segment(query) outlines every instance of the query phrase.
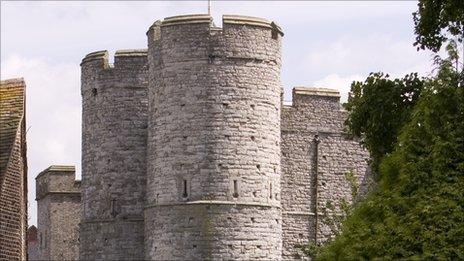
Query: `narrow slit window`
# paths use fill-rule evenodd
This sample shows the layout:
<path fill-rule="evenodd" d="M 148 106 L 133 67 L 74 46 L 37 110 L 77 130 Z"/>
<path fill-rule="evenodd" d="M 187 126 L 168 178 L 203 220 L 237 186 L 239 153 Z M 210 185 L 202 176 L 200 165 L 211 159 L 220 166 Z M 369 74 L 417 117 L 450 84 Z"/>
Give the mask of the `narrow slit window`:
<path fill-rule="evenodd" d="M 270 184 L 270 188 L 269 193 L 270 191 L 269 198 L 272 199 L 273 198 L 272 193 L 273 195 L 272 190 L 272 182 L 270 182 L 269 186 Z"/>
<path fill-rule="evenodd" d="M 111 214 L 113 217 L 116 216 L 116 205 L 115 207 L 116 203 L 116 199 L 112 199 L 110 204 Z"/>
<path fill-rule="evenodd" d="M 238 197 L 238 182 L 239 181 L 235 180 L 233 182 L 233 191 L 234 189 L 233 197 L 236 198 Z"/>
<path fill-rule="evenodd" d="M 187 185 L 187 181 L 185 178 L 183 181 L 183 197 L 186 198 L 188 197 Z"/>

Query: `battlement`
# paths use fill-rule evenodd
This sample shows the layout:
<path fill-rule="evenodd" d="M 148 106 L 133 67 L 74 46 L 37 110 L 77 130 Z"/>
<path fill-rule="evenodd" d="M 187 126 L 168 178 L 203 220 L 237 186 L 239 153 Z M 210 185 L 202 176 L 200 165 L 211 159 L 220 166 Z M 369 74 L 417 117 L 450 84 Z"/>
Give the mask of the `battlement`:
<path fill-rule="evenodd" d="M 108 60 L 108 51 L 106 50 L 100 50 L 102 51 L 97 51 L 87 54 L 82 61 L 80 65 L 82 66 L 84 63 L 94 61 L 99 61 L 103 63 L 107 66 L 109 65 Z"/>
<path fill-rule="evenodd" d="M 162 20 L 156 21 L 149 29 L 149 30 L 157 26 L 187 25 L 190 24 L 206 24 L 211 28 L 213 20 L 211 16 L 207 14 L 191 14 L 189 15 L 184 15 L 168 17 Z M 282 29 L 276 24 L 265 19 L 257 17 L 237 15 L 223 15 L 222 20 L 223 25 L 229 24 L 242 25 L 248 25 L 269 28 L 271 29 L 274 28 L 279 31 L 280 34 L 283 35 Z M 222 28 L 214 27 L 214 29 L 220 29 Z"/>
<path fill-rule="evenodd" d="M 284 34 L 280 26 L 278 26 L 275 22 L 271 22 L 265 19 L 256 17 L 237 15 L 223 15 L 223 25 L 232 25 L 230 24 L 237 25 L 246 25 L 257 26 L 267 28 L 274 30 L 282 36 L 284 35 Z"/>
<path fill-rule="evenodd" d="M 293 106 L 320 106 L 323 104 L 335 106 L 338 109 L 340 106 L 340 94 L 338 90 L 326 88 L 302 87 L 294 87 L 292 91 Z"/>
<path fill-rule="evenodd" d="M 132 58 L 133 59 L 140 59 L 142 63 L 146 63 L 147 55 L 147 49 L 128 49 L 124 50 L 117 50 L 114 56 L 115 60 L 114 66 L 109 63 L 109 56 L 107 50 L 103 50 L 90 53 L 85 56 L 80 65 L 83 66 L 87 63 L 92 62 L 96 62 L 101 65 L 102 68 L 105 69 L 117 68 L 117 64 L 122 64 L 125 60 L 133 62 Z"/>
<path fill-rule="evenodd" d="M 81 182 L 80 180 L 75 180 L 75 166 L 52 165 L 37 175 L 36 180 L 36 200 L 39 200 L 50 194 L 72 194 L 79 195 Z"/>
<path fill-rule="evenodd" d="M 98 51 L 87 54 L 81 62 L 82 95 L 87 91 L 95 90 L 98 92 L 98 88 L 119 87 L 133 87 L 146 88 L 148 81 L 147 76 L 148 70 L 147 49 L 131 49 L 127 50 L 117 50 L 114 56 L 114 64 L 109 64 L 109 56 L 107 50 Z"/>
<path fill-rule="evenodd" d="M 340 97 L 340 94 L 338 90 L 326 88 L 303 87 L 296 87 L 294 88 L 293 89 L 293 94 L 300 95 L 316 96 L 335 97 Z"/>
<path fill-rule="evenodd" d="M 179 25 L 182 24 L 193 24 L 204 23 L 211 24 L 213 19 L 210 15 L 204 14 L 192 14 L 188 15 L 184 15 L 168 17 L 166 18 L 161 22 L 161 26 Z"/>
<path fill-rule="evenodd" d="M 249 62 L 281 64 L 281 37 L 284 35 L 282 29 L 275 23 L 262 18 L 234 15 L 223 15 L 222 20 L 223 24 L 223 28 L 213 27 L 212 16 L 201 14 L 203 15 L 187 15 L 170 17 L 155 22 L 149 29 L 147 33 L 150 56 L 154 66 L 162 64 L 169 66 L 169 64 L 182 62 L 199 61 L 207 63 L 222 62 Z"/>

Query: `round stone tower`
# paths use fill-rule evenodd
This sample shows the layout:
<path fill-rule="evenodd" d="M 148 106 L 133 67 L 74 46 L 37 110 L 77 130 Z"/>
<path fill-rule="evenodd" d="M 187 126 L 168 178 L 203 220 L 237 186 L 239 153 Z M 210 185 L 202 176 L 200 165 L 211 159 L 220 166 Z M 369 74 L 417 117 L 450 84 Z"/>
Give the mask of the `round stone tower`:
<path fill-rule="evenodd" d="M 280 191 L 280 138 L 281 86 L 280 79 L 282 30 L 275 24 L 259 18 L 240 16 L 223 16 L 223 28 L 212 27 L 212 18 L 207 15 L 187 15 L 167 18 L 157 22 L 148 30 L 149 92 L 147 170 L 147 204 L 145 208 L 145 258 L 153 260 L 194 259 L 258 259 L 275 260 L 281 258 L 282 241 Z"/>
<path fill-rule="evenodd" d="M 143 259 L 144 240 L 143 213 L 145 194 L 147 123 L 148 100 L 147 95 L 148 77 L 147 50 L 127 50 L 116 52 L 114 66 L 108 64 L 108 53 L 104 51 L 92 53 L 86 56 L 81 63 L 82 99 L 83 103 L 82 128 L 82 190 L 83 214 L 80 226 L 80 260 L 130 260 Z"/>

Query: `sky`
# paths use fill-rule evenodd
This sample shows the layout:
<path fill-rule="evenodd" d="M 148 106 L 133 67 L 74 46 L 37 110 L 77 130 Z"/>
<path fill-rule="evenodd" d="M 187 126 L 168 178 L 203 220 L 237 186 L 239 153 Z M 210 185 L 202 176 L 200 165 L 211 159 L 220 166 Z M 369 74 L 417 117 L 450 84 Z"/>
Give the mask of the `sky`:
<path fill-rule="evenodd" d="M 81 176 L 81 123 L 80 62 L 87 53 L 99 50 L 108 50 L 111 57 L 116 50 L 146 48 L 147 42 L 145 33 L 154 21 L 173 15 L 207 13 L 207 0 L 201 1 L 137 1 L 131 2 L 89 1 L 83 2 L 71 1 L 30 2 L 1 1 L 0 79 L 24 77 L 27 87 L 27 137 L 29 225 L 37 224 L 37 205 L 35 199 L 35 176 L 51 165 L 75 165 L 78 180 Z M 410 72 L 416 72 L 424 76 L 429 75 L 432 67 L 432 54 L 427 51 L 417 51 L 413 45 L 414 39 L 412 15 L 418 4 L 414 1 L 361 1 L 357 2 L 339 1 L 324 2 L 310 1 L 256 1 L 216 1 L 212 0 L 212 15 L 216 25 L 221 26 L 221 16 L 226 13 L 262 17 L 275 22 L 281 26 L 285 34 L 283 40 L 283 61 L 281 78 L 284 88 L 286 101 L 291 101 L 291 89 L 296 86 L 337 88 L 345 101 L 352 81 L 365 79 L 371 72 L 383 71 L 394 77 L 401 77 Z"/>

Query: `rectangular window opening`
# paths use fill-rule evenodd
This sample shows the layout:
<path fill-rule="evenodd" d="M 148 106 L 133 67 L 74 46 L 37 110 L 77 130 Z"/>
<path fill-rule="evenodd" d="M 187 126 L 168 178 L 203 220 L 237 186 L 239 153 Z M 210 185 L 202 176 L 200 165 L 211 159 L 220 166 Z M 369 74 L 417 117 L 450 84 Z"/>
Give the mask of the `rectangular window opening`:
<path fill-rule="evenodd" d="M 273 197 L 272 193 L 273 195 L 272 190 L 272 182 L 270 182 L 270 190 L 269 191 L 270 195 L 269 193 L 269 198 L 272 199 Z"/>
<path fill-rule="evenodd" d="M 188 197 L 187 185 L 187 181 L 185 178 L 183 181 L 183 197 L 186 198 Z"/>
<path fill-rule="evenodd" d="M 233 180 L 233 191 L 234 189 L 233 197 L 236 198 L 238 197 L 238 182 L 237 180 Z"/>
<path fill-rule="evenodd" d="M 115 207 L 116 203 L 116 199 L 112 199 L 110 204 L 111 214 L 113 217 L 116 216 L 116 211 Z"/>

